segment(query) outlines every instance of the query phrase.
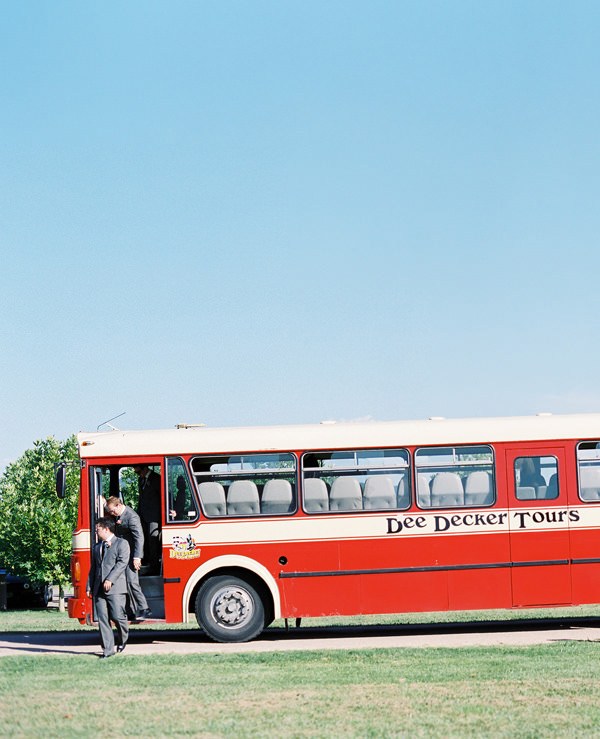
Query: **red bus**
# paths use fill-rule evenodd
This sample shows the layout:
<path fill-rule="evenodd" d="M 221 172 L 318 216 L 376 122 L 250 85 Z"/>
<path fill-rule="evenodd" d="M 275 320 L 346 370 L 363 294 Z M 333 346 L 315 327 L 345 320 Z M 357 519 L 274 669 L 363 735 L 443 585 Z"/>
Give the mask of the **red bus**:
<path fill-rule="evenodd" d="M 324 616 L 591 604 L 600 602 L 600 415 L 542 415 L 529 417 L 353 423 L 247 428 L 178 427 L 172 430 L 80 433 L 78 437 L 81 461 L 81 490 L 77 527 L 73 537 L 72 572 L 74 594 L 68 604 L 69 615 L 84 623 L 93 620 L 92 604 L 85 594 L 95 522 L 108 495 L 117 495 L 135 509 L 137 492 L 131 472 L 133 465 L 147 464 L 161 476 L 161 574 L 140 577 L 154 615 L 168 623 L 196 620 L 209 637 L 218 641 L 243 641 L 255 637 L 274 619 Z"/>

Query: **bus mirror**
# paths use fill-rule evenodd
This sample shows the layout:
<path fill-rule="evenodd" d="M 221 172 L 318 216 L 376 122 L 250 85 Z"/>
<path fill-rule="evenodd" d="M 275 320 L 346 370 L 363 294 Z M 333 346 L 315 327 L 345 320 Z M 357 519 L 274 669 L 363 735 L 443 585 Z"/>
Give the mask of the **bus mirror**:
<path fill-rule="evenodd" d="M 64 463 L 60 463 L 56 469 L 56 494 L 59 499 L 65 499 L 66 479 L 66 466 Z"/>

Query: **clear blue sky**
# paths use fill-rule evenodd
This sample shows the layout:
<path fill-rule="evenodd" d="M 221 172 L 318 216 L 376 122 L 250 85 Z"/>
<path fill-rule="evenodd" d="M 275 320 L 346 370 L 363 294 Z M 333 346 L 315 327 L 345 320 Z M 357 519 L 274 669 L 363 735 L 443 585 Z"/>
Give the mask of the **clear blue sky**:
<path fill-rule="evenodd" d="M 8 0 L 0 6 L 0 408 L 0 468 L 39 438 L 90 429 L 123 410 L 122 428 L 168 427 L 182 421 L 222 425 L 318 422 L 323 419 L 378 419 L 600 411 L 598 324 L 600 293 L 600 4 L 594 2 L 439 0 L 163 2 L 53 2 Z"/>

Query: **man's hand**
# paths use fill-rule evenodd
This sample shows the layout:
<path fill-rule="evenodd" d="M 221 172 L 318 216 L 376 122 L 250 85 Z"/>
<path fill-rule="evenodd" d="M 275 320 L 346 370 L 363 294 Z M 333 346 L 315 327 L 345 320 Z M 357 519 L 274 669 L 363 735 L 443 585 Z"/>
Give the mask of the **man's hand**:
<path fill-rule="evenodd" d="M 134 557 L 133 560 L 133 566 L 136 571 L 139 571 L 141 567 L 142 562 L 141 558 L 138 558 Z"/>
<path fill-rule="evenodd" d="M 107 593 L 111 590 L 112 586 L 112 582 L 108 580 L 105 580 L 103 583 L 103 587 L 105 592 Z"/>

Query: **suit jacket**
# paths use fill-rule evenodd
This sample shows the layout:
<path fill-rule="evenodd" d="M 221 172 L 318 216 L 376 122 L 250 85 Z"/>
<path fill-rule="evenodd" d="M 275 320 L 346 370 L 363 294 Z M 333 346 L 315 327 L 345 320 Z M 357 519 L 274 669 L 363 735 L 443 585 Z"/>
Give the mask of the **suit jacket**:
<path fill-rule="evenodd" d="M 104 593 L 102 583 L 108 579 L 113 585 L 106 597 L 113 595 L 122 595 L 127 593 L 126 570 L 128 566 L 130 553 L 129 546 L 126 540 L 115 536 L 111 541 L 111 546 L 107 548 L 103 559 L 101 555 L 101 541 L 95 544 L 92 551 L 92 561 L 86 589 L 96 596 L 100 593 Z"/>
<path fill-rule="evenodd" d="M 140 518 L 136 512 L 128 506 L 125 506 L 123 513 L 118 517 L 115 534 L 124 539 L 129 543 L 131 557 L 142 559 L 144 547 L 144 536 Z"/>
<path fill-rule="evenodd" d="M 140 480 L 139 487 L 138 514 L 143 522 L 161 522 L 161 477 L 155 472 L 152 469 L 144 480 Z"/>

